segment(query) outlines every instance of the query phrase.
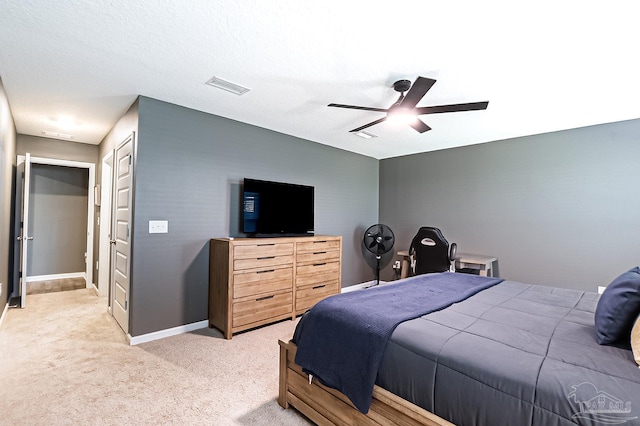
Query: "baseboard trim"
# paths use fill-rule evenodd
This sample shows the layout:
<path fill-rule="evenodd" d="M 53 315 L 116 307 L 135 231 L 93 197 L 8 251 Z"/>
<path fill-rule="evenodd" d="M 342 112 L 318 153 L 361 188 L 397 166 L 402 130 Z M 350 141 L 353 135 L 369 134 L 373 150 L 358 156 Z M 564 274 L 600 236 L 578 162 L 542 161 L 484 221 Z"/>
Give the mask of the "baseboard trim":
<path fill-rule="evenodd" d="M 33 282 L 45 281 L 62 279 L 77 278 L 82 278 L 86 279 L 86 272 L 77 272 L 75 273 L 71 273 L 55 274 L 47 275 L 31 276 L 26 278 L 26 283 Z"/>
<path fill-rule="evenodd" d="M 127 333 L 127 338 L 131 346 L 132 345 L 136 345 L 176 335 L 181 334 L 200 329 L 207 328 L 209 323 L 208 320 L 204 320 L 198 322 L 163 330 L 158 331 L 138 336 L 132 336 Z"/>
<path fill-rule="evenodd" d="M 363 289 L 376 285 L 376 280 L 371 280 L 373 281 L 370 281 L 345 287 L 341 288 L 341 293 L 345 293 L 349 292 Z M 385 280 L 378 283 L 381 285 L 386 284 Z"/>
<path fill-rule="evenodd" d="M 9 303 L 7 302 L 5 306 L 1 315 L 0 316 L 0 328 L 2 327 L 3 319 L 4 319 L 9 307 Z"/>
<path fill-rule="evenodd" d="M 341 292 L 341 293 L 345 293 L 349 292 L 363 289 L 371 283 L 374 283 L 372 282 L 364 282 L 366 283 L 362 283 L 349 286 L 345 287 L 342 287 Z"/>

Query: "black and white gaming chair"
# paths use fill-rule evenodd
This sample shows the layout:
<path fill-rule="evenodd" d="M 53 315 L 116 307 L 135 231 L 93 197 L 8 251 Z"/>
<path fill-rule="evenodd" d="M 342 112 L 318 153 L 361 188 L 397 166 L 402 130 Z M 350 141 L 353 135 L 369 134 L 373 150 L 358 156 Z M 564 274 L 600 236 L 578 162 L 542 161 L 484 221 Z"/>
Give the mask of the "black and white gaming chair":
<path fill-rule="evenodd" d="M 412 274 L 417 275 L 428 273 L 450 271 L 455 273 L 455 259 L 457 248 L 457 243 L 449 244 L 442 234 L 439 228 L 432 227 L 421 227 L 412 240 L 409 251 Z"/>

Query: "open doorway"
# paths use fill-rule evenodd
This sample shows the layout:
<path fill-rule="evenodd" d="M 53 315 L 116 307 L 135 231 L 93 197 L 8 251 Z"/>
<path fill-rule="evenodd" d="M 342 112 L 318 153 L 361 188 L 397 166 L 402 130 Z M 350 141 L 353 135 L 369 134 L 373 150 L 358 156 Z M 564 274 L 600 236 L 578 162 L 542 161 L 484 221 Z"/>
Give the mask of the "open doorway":
<path fill-rule="evenodd" d="M 93 288 L 93 236 L 95 165 L 90 163 L 35 157 L 28 155 L 17 157 L 18 169 L 25 171 L 16 175 L 16 199 L 22 202 L 16 206 L 16 233 L 20 242 L 15 249 L 20 252 L 16 259 L 14 282 L 19 284 L 11 296 L 20 298 L 20 306 L 26 308 L 27 284 L 40 281 L 70 278 L 79 275 L 84 278 L 86 288 Z M 82 217 L 78 220 L 74 207 L 81 203 Z M 67 256 L 63 254 L 72 252 L 76 254 Z M 64 209 L 70 207 L 74 214 Z"/>

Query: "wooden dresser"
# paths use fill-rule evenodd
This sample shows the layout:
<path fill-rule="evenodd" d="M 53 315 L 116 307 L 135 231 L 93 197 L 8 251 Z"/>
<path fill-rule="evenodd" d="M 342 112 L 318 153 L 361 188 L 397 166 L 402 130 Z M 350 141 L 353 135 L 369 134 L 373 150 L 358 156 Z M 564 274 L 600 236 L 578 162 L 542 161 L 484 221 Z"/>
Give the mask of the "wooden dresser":
<path fill-rule="evenodd" d="M 230 339 L 234 333 L 287 318 L 294 318 L 307 310 L 321 299 L 340 292 L 341 284 L 342 236 L 314 236 L 309 237 L 249 238 L 227 238 L 211 239 L 210 244 L 209 324 L 223 332 L 225 338 Z"/>

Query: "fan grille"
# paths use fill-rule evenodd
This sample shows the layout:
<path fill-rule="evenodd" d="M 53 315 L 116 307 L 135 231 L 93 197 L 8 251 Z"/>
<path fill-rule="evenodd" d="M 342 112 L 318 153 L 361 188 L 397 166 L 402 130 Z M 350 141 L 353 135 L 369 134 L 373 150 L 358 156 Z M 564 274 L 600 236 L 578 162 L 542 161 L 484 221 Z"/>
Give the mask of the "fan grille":
<path fill-rule="evenodd" d="M 390 251 L 393 247 L 395 240 L 394 232 L 386 225 L 382 224 L 376 224 L 367 229 L 364 236 L 364 243 L 367 250 L 376 255 L 381 255 Z"/>

